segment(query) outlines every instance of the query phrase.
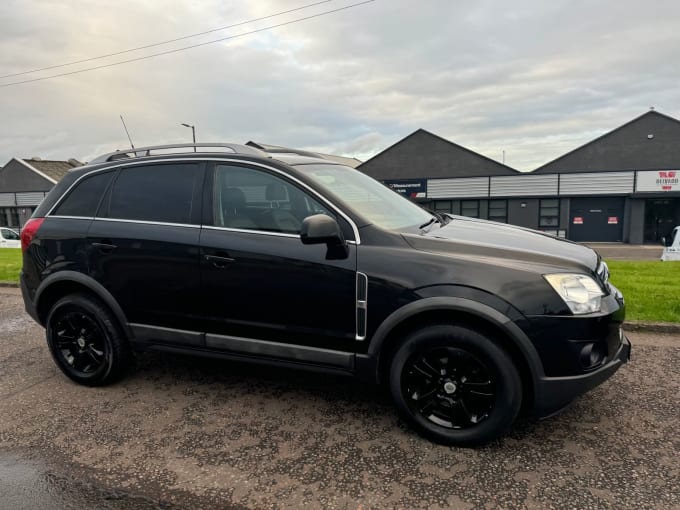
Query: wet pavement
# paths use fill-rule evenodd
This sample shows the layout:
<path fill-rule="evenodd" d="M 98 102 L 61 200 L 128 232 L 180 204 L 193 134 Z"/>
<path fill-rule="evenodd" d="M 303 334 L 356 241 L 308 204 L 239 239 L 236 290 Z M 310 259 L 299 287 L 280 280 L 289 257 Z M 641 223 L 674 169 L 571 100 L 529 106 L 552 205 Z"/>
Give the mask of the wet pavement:
<path fill-rule="evenodd" d="M 660 509 L 680 508 L 680 337 L 634 333 L 633 362 L 556 417 L 540 422 L 523 419 L 506 438 L 479 449 L 460 449 L 437 446 L 411 432 L 397 417 L 383 390 L 342 378 L 159 354 L 143 354 L 135 371 L 118 384 L 104 388 L 84 388 L 71 383 L 55 368 L 44 343 L 44 332 L 24 314 L 17 289 L 0 289 L 0 509 L 265 508 L 571 508 Z"/>

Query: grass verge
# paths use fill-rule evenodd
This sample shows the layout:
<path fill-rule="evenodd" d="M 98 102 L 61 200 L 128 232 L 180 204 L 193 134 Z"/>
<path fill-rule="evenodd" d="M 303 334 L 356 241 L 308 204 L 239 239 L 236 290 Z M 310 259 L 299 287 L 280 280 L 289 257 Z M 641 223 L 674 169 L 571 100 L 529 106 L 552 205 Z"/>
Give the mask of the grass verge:
<path fill-rule="evenodd" d="M 13 281 L 18 282 L 19 278 L 19 274 L 22 266 L 22 253 L 20 248 L 4 248 L 0 250 L 0 281 Z"/>
<path fill-rule="evenodd" d="M 626 319 L 631 320 L 661 322 L 680 322 L 680 262 L 642 261 L 607 261 L 611 275 L 611 281 L 624 295 L 626 302 Z"/>

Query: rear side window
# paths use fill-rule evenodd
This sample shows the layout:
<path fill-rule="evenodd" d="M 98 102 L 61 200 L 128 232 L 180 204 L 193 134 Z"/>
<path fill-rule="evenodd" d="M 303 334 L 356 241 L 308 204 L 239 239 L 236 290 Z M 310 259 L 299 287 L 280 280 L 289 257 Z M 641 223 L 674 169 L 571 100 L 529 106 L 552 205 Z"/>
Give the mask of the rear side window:
<path fill-rule="evenodd" d="M 122 169 L 113 185 L 110 197 L 108 218 L 187 224 L 191 223 L 193 208 L 193 198 L 199 185 L 199 165 L 189 163 L 131 167 Z"/>
<path fill-rule="evenodd" d="M 74 187 L 56 209 L 54 214 L 61 216 L 94 217 L 100 201 L 113 175 L 113 172 L 101 173 L 85 178 Z"/>

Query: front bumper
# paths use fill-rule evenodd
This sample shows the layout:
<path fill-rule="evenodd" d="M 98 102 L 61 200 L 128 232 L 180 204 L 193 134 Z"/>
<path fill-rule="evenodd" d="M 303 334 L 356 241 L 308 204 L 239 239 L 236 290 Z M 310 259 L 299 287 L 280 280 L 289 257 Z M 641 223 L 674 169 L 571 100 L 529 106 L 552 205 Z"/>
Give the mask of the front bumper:
<path fill-rule="evenodd" d="M 541 377 L 535 387 L 534 414 L 540 417 L 545 417 L 555 413 L 568 404 L 576 397 L 601 384 L 615 373 L 621 366 L 629 361 L 631 353 L 631 344 L 627 337 L 623 336 L 621 344 L 617 352 L 606 364 L 591 372 L 573 376 Z"/>

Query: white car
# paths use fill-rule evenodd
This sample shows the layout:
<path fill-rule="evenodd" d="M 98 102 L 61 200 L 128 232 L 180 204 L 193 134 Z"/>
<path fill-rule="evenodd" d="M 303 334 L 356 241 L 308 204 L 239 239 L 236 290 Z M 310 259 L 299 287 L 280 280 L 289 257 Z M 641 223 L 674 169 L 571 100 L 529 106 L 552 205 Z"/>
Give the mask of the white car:
<path fill-rule="evenodd" d="M 664 250 L 661 259 L 663 261 L 680 261 L 680 226 L 674 228 L 671 234 L 668 238 L 663 238 Z"/>
<path fill-rule="evenodd" d="M 0 248 L 20 248 L 21 246 L 20 235 L 15 231 L 11 229 L 2 227 L 4 228 L 0 228 Z"/>

